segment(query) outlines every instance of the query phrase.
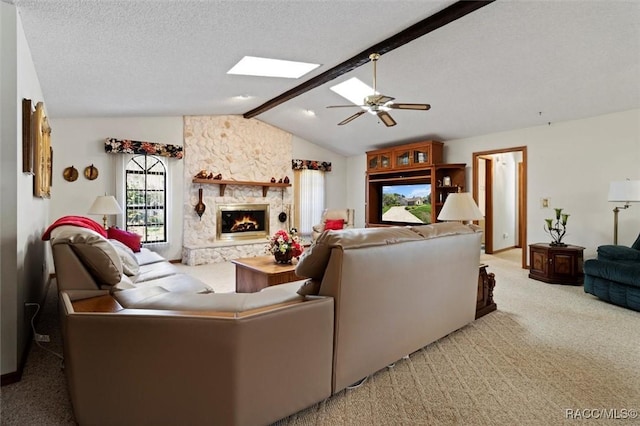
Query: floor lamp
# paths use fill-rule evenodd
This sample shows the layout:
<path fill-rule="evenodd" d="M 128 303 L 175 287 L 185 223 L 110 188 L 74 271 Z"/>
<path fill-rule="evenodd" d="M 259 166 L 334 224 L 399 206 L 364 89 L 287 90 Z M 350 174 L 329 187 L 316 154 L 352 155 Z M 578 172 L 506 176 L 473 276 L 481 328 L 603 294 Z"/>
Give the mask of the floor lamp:
<path fill-rule="evenodd" d="M 629 208 L 631 202 L 640 202 L 640 180 L 627 180 L 623 181 L 615 181 L 610 183 L 608 202 L 621 202 L 625 204 L 622 206 L 617 206 L 613 209 L 614 215 L 614 245 L 618 245 L 618 214 L 620 210 Z"/>

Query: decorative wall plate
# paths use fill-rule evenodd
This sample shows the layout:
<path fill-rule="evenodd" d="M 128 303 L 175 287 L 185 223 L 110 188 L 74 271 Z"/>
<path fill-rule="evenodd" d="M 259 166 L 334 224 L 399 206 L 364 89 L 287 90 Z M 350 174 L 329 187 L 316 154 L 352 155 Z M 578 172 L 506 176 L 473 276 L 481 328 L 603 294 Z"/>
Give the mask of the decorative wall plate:
<path fill-rule="evenodd" d="M 93 164 L 91 164 L 91 165 L 86 167 L 84 170 L 84 176 L 89 180 L 95 180 L 98 176 L 99 173 L 97 168 L 93 166 Z"/>
<path fill-rule="evenodd" d="M 66 168 L 65 168 L 63 172 L 63 177 L 66 181 L 71 182 L 75 181 L 78 177 L 78 171 L 75 167 L 71 166 Z"/>

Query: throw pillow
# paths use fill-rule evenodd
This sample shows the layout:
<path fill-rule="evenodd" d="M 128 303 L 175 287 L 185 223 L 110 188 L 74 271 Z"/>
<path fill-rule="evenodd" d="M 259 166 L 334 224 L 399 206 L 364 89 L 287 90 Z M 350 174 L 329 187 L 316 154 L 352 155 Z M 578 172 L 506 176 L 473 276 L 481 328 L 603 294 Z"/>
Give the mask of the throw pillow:
<path fill-rule="evenodd" d="M 109 242 L 114 246 L 120 257 L 122 261 L 123 267 L 123 272 L 128 276 L 134 276 L 138 274 L 139 270 L 139 266 L 136 258 L 132 250 L 128 246 L 123 243 L 119 241 L 114 239 L 110 239 Z"/>
<path fill-rule="evenodd" d="M 121 242 L 130 248 L 134 252 L 140 252 L 141 244 L 141 236 L 137 234 L 120 229 L 115 227 L 108 228 L 108 238 L 117 240 Z"/>
<path fill-rule="evenodd" d="M 316 280 L 309 279 L 303 283 L 301 287 L 297 291 L 298 294 L 303 296 L 312 295 L 318 295 L 320 290 L 320 286 L 321 282 Z"/>
<path fill-rule="evenodd" d="M 344 219 L 327 219 L 325 222 L 325 230 L 339 230 L 344 228 Z"/>

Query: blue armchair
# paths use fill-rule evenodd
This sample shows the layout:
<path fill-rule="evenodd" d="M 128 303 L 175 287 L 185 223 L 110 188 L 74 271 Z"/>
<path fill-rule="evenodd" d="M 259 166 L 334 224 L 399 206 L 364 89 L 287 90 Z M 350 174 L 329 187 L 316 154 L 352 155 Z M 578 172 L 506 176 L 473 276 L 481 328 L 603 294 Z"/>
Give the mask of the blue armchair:
<path fill-rule="evenodd" d="M 599 246 L 597 250 L 597 259 L 590 259 L 585 262 L 584 267 L 585 278 L 584 283 L 584 291 L 608 302 L 638 311 L 640 311 L 640 234 L 631 247 L 608 245 Z"/>

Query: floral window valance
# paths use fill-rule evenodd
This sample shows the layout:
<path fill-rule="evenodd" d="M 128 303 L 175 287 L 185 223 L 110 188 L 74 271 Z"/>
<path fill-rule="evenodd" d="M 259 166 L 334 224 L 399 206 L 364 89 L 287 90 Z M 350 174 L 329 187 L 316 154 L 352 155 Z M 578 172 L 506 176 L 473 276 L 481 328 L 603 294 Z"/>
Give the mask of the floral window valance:
<path fill-rule="evenodd" d="M 293 159 L 292 162 L 292 170 L 317 170 L 327 172 L 331 172 L 331 162 L 317 161 L 313 160 L 309 160 Z"/>
<path fill-rule="evenodd" d="M 148 142 L 128 140 L 120 140 L 113 138 L 107 138 L 105 141 L 105 152 L 110 153 L 118 153 L 152 155 L 164 156 L 173 158 L 182 159 L 183 157 L 183 147 L 177 145 L 167 144 Z"/>

